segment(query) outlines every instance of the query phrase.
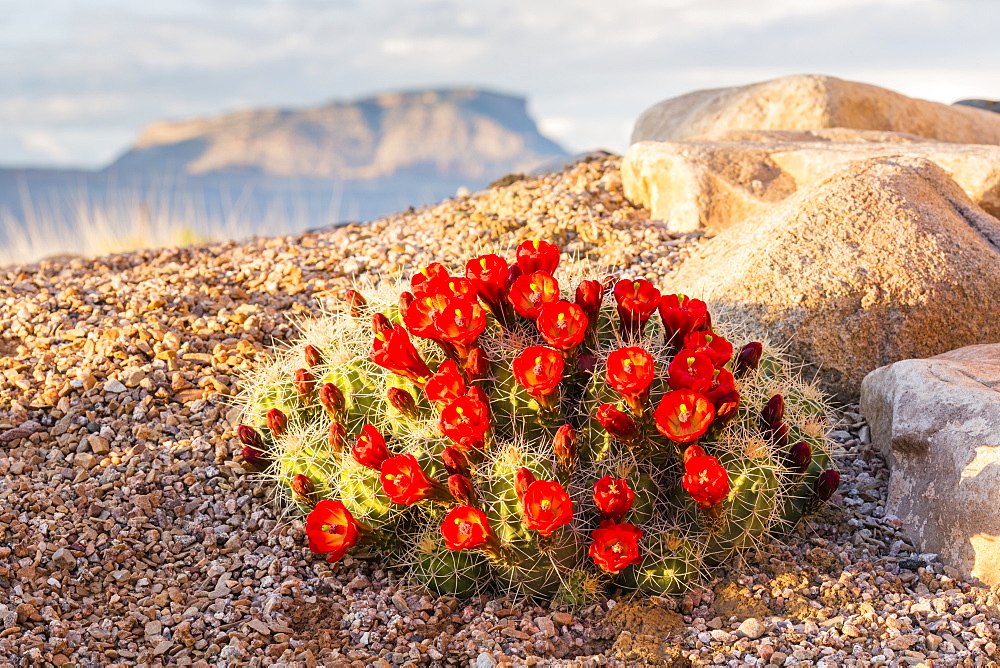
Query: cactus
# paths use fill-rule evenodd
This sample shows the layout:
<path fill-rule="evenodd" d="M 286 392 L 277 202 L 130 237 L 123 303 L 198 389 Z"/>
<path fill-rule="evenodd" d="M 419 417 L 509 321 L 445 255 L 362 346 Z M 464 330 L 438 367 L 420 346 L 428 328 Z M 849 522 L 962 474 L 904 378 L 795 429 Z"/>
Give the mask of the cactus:
<path fill-rule="evenodd" d="M 291 513 L 305 513 L 310 547 L 335 561 L 354 545 L 371 544 L 407 571 L 413 583 L 439 594 L 466 596 L 483 591 L 559 600 L 575 606 L 591 600 L 610 584 L 668 596 L 685 592 L 717 564 L 793 528 L 801 517 L 816 510 L 836 488 L 826 427 L 827 403 L 815 387 L 802 383 L 780 351 L 744 328 L 734 307 L 712 307 L 686 295 L 663 295 L 646 280 L 584 279 L 586 264 L 560 265 L 559 249 L 543 241 L 521 243 L 511 264 L 494 253 L 470 260 L 459 276 L 434 263 L 403 284 L 394 281 L 349 291 L 342 310 L 306 323 L 302 338 L 248 382 L 240 438 L 246 463 L 276 481 Z"/>

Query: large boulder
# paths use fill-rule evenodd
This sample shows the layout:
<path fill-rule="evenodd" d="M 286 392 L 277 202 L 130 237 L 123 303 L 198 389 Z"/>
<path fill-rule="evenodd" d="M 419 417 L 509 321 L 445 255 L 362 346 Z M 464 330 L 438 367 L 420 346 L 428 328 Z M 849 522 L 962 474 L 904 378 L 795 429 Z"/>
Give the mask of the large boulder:
<path fill-rule="evenodd" d="M 799 190 L 769 211 L 721 232 L 671 276 L 667 288 L 738 308 L 746 314 L 750 327 L 777 342 L 788 341 L 789 351 L 821 373 L 822 386 L 843 399 L 857 398 L 863 376 L 877 367 L 906 358 L 928 357 L 960 346 L 1000 340 L 1000 222 L 979 209 L 940 167 L 922 158 L 877 158 L 850 164 L 829 180 Z"/>
<path fill-rule="evenodd" d="M 961 571 L 965 576 L 990 586 L 1000 584 L 1000 504 L 996 503 L 1000 489 L 1000 344 L 970 346 L 928 359 L 905 360 L 873 371 L 862 381 L 861 406 L 871 428 L 872 441 L 888 461 L 891 473 L 887 511 L 902 520 L 904 530 L 920 551 L 939 554 L 943 562 Z"/>
<path fill-rule="evenodd" d="M 963 143 L 1000 144 L 1000 116 L 983 110 L 961 105 L 949 105 L 912 98 L 881 87 L 820 75 L 795 75 L 745 86 L 696 91 L 660 102 L 642 113 L 633 130 L 631 142 L 677 140 L 716 135 L 729 130 L 802 130 L 837 127 L 908 133 L 937 140 Z"/>
<path fill-rule="evenodd" d="M 672 231 L 689 232 L 704 228 L 717 231 L 770 208 L 801 188 L 824 180 L 841 170 L 847 163 L 874 157 L 905 155 L 925 158 L 941 166 L 975 203 L 994 216 L 1000 214 L 1000 146 L 937 142 L 897 133 L 839 129 L 806 131 L 732 131 L 717 139 L 668 142 L 641 142 L 630 146 L 622 163 L 622 180 L 626 196 L 635 203 L 649 209 L 653 218 L 665 221 Z"/>

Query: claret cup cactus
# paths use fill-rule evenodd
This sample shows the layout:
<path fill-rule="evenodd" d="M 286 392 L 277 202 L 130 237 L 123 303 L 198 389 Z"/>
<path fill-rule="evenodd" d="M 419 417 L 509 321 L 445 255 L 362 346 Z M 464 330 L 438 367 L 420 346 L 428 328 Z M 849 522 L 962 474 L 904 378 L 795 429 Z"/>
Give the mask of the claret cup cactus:
<path fill-rule="evenodd" d="M 832 495 L 839 479 L 830 462 L 824 403 L 815 389 L 798 381 L 787 363 L 767 344 L 746 341 L 738 323 L 687 294 L 663 294 L 646 279 L 580 278 L 581 267 L 560 267 L 560 249 L 544 240 L 518 245 L 512 264 L 495 253 L 472 258 L 458 274 L 435 262 L 407 282 L 348 293 L 342 311 L 308 324 L 303 342 L 285 351 L 250 383 L 240 436 L 245 464 L 278 480 L 291 507 L 305 515 L 309 548 L 335 562 L 356 545 L 373 547 L 434 592 L 466 596 L 483 589 L 580 603 L 610 583 L 662 596 L 683 592 L 711 567 L 773 535 L 788 530 Z"/>

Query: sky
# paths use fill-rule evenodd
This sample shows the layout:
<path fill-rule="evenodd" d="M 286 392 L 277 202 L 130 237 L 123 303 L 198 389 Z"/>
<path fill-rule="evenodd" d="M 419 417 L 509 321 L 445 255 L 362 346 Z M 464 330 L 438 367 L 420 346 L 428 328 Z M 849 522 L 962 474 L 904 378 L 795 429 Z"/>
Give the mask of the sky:
<path fill-rule="evenodd" d="M 125 150 L 150 121 L 215 115 L 252 107 L 296 108 L 394 90 L 468 85 L 524 95 L 542 130 L 574 153 L 599 148 L 624 152 L 634 119 L 655 102 L 697 89 L 746 84 L 795 73 L 820 73 L 884 86 L 914 96 L 946 102 L 969 97 L 1000 99 L 1000 3 L 995 0 L 469 0 L 49 0 L 0 0 L 0 165 L 99 167 Z"/>

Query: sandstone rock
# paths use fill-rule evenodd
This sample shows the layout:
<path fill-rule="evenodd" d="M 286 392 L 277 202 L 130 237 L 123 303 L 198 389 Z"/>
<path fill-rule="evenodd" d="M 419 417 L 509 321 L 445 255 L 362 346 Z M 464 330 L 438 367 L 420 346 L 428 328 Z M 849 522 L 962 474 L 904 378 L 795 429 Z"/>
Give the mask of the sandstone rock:
<path fill-rule="evenodd" d="M 887 512 L 902 519 L 904 530 L 922 552 L 936 552 L 942 561 L 967 576 L 991 586 L 1000 583 L 1000 508 L 995 501 L 1000 484 L 1000 343 L 966 347 L 927 359 L 904 360 L 871 372 L 862 382 L 861 407 L 871 427 L 873 442 L 890 464 L 891 473 Z"/>
<path fill-rule="evenodd" d="M 640 142 L 630 147 L 622 163 L 622 179 L 626 197 L 650 210 L 652 218 L 664 220 L 673 231 L 688 232 L 704 228 L 719 230 L 773 207 L 801 188 L 825 180 L 844 168 L 847 163 L 869 158 L 902 155 L 925 158 L 941 166 L 975 203 L 994 216 L 1000 215 L 1000 146 L 968 145 L 920 140 L 912 135 L 851 130 L 819 130 L 811 132 L 763 131 L 727 133 L 716 141 Z"/>
<path fill-rule="evenodd" d="M 672 275 L 664 289 L 693 295 L 713 301 L 716 309 L 735 308 L 746 314 L 748 335 L 765 335 L 777 344 L 789 340 L 789 351 L 814 369 L 822 368 L 822 386 L 845 399 L 856 397 L 864 374 L 878 367 L 905 358 L 926 357 L 967 344 L 1000 341 L 1000 222 L 978 209 L 939 166 L 920 158 L 879 158 L 851 164 L 830 180 L 801 190 L 770 211 L 721 232 Z"/>
<path fill-rule="evenodd" d="M 663 101 L 643 112 L 633 130 L 632 143 L 647 140 L 678 140 L 721 133 L 733 129 L 764 130 L 802 130 L 837 127 L 909 133 L 943 141 L 976 144 L 1000 144 L 1000 117 L 980 109 L 958 105 L 949 105 L 912 98 L 881 87 L 820 75 L 795 75 L 745 86 L 697 91 Z"/>

